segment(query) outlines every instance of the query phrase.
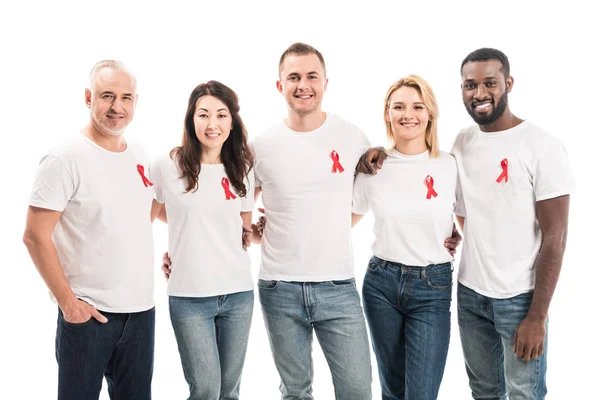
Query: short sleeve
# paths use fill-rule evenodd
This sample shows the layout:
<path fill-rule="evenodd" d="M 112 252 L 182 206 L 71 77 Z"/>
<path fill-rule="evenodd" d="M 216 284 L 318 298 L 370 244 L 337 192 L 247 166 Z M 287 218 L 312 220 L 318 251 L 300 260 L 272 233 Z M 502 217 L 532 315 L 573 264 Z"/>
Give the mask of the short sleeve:
<path fill-rule="evenodd" d="M 562 143 L 553 137 L 545 138 L 544 144 L 536 150 L 535 164 L 533 180 L 536 201 L 540 201 L 570 194 L 573 189 L 574 181 L 566 150 Z"/>
<path fill-rule="evenodd" d="M 353 193 L 352 208 L 352 212 L 356 214 L 363 215 L 367 213 L 370 209 L 370 204 L 368 194 L 368 180 L 371 176 L 363 174 L 357 174 L 354 182 Z"/>
<path fill-rule="evenodd" d="M 457 216 L 464 217 L 466 216 L 466 213 L 462 188 L 460 180 L 460 176 L 457 172 L 456 188 L 455 192 L 456 200 L 454 212 Z"/>
<path fill-rule="evenodd" d="M 75 184 L 72 175 L 65 164 L 58 158 L 52 155 L 46 155 L 41 160 L 36 175 L 29 202 L 30 206 L 53 210 L 63 212 L 75 192 Z"/>
<path fill-rule="evenodd" d="M 241 212 L 249 212 L 253 210 L 254 206 L 254 197 L 255 185 L 254 168 L 252 168 L 245 179 L 245 183 L 247 190 L 246 196 L 242 198 L 242 205 Z"/>
<path fill-rule="evenodd" d="M 253 192 L 256 187 L 261 187 L 261 181 L 259 175 L 257 171 L 258 160 L 254 143 L 253 141 L 251 144 L 250 142 L 250 148 L 253 154 L 254 158 L 254 165 L 252 169 L 252 171 L 254 178 Z M 254 196 L 253 194 L 252 197 Z"/>
<path fill-rule="evenodd" d="M 163 205 L 166 201 L 163 189 L 164 185 L 161 167 L 161 158 L 156 158 L 150 163 L 149 174 L 149 178 L 153 185 L 156 200 Z"/>

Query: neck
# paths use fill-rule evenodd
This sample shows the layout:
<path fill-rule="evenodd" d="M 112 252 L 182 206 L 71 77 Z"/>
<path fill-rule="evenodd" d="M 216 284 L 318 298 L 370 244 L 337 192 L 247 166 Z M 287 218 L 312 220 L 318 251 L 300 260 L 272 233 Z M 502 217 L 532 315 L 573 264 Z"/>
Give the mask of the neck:
<path fill-rule="evenodd" d="M 210 149 L 202 148 L 200 159 L 200 163 L 203 164 L 220 164 L 221 162 L 221 158 L 220 156 L 221 152 L 221 148 L 216 148 Z"/>
<path fill-rule="evenodd" d="M 402 154 L 407 155 L 416 155 L 421 154 L 427 151 L 427 146 L 425 142 L 424 137 L 420 137 L 410 140 L 400 139 L 402 138 L 396 138 L 396 142 L 395 149 Z"/>
<path fill-rule="evenodd" d="M 502 116 L 492 123 L 487 125 L 479 125 L 480 131 L 488 133 L 497 132 L 507 130 L 513 128 L 524 121 L 511 113 L 508 107 L 502 115 Z"/>
<path fill-rule="evenodd" d="M 109 151 L 114 152 L 124 152 L 127 148 L 127 144 L 125 139 L 122 134 L 116 135 L 112 135 L 107 133 L 103 133 L 95 127 L 90 122 L 82 131 L 82 133 L 96 144 L 101 147 Z"/>
<path fill-rule="evenodd" d="M 321 111 L 319 107 L 319 109 L 312 112 L 308 114 L 298 114 L 289 109 L 288 118 L 285 119 L 284 122 L 288 128 L 298 132 L 305 132 L 312 131 L 318 128 L 323 125 L 327 117 L 326 113 Z"/>

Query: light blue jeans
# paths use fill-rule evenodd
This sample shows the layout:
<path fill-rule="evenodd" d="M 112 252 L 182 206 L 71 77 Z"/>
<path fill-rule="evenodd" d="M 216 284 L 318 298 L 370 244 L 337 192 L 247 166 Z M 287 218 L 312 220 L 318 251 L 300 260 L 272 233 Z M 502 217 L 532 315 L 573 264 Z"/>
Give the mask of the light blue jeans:
<path fill-rule="evenodd" d="M 470 387 L 474 399 L 496 400 L 543 400 L 547 392 L 545 379 L 547 360 L 548 336 L 548 320 L 546 320 L 546 335 L 543 355 L 534 360 L 525 361 L 515 356 L 513 349 L 514 335 L 518 326 L 527 314 L 532 300 L 532 292 L 505 299 L 497 299 L 483 296 L 459 283 L 457 291 L 458 317 L 461 340 Z"/>
<path fill-rule="evenodd" d="M 177 341 L 184 374 L 190 389 L 190 400 L 238 400 L 241 377 L 246 352 L 252 316 L 254 300 L 253 290 L 231 294 L 208 297 L 169 297 L 170 317 Z"/>
<path fill-rule="evenodd" d="M 365 322 L 359 296 L 354 279 L 339 281 L 313 282 L 258 281 L 259 297 L 275 363 L 281 379 L 280 389 L 284 400 L 306 400 L 313 399 L 312 392 L 313 368 L 311 351 L 312 347 L 312 334 L 314 330 L 332 374 L 336 400 L 371 400 L 371 368 L 369 346 Z"/>

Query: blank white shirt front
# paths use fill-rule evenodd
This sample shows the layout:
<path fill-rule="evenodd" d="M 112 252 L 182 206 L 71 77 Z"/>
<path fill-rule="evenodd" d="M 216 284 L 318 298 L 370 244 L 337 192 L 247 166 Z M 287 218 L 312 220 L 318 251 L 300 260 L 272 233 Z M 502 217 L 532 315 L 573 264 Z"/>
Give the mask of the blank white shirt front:
<path fill-rule="evenodd" d="M 122 152 L 111 152 L 97 145 L 80 132 L 73 137 L 51 150 L 40 162 L 29 204 L 33 206 L 62 212 L 52 236 L 65 275 L 75 295 L 101 311 L 124 313 L 145 311 L 153 307 L 153 291 L 154 261 L 152 228 L 150 213 L 154 191 L 147 180 L 149 162 L 146 154 L 138 144 L 131 140 L 127 140 L 127 149 Z"/>
<path fill-rule="evenodd" d="M 534 265 L 540 249 L 542 238 L 536 213 L 536 202 L 570 194 L 573 182 L 566 151 L 559 141 L 528 121 L 524 121 L 515 127 L 504 131 L 489 133 L 482 132 L 477 125 L 461 131 L 457 137 L 452 152 L 456 158 L 464 202 L 457 207 L 457 215 L 465 217 L 463 249 L 458 277 L 459 282 L 483 295 L 495 298 L 509 298 L 532 290 L 535 285 L 535 270 Z"/>
<path fill-rule="evenodd" d="M 353 212 L 362 215 L 372 209 L 375 217 L 374 229 L 375 241 L 372 246 L 373 253 L 379 258 L 411 266 L 425 266 L 454 261 L 443 244 L 445 239 L 451 236 L 453 225 L 453 213 L 455 208 L 457 195 L 457 171 L 454 157 L 442 151 L 438 158 L 431 158 L 428 151 L 418 155 L 404 155 L 393 149 L 376 175 L 358 174 L 355 181 L 353 203 Z"/>
<path fill-rule="evenodd" d="M 259 278 L 267 280 L 302 281 L 312 282 L 347 279 L 354 276 L 353 259 L 351 240 L 351 216 L 352 192 L 355 167 L 360 157 L 369 147 L 369 142 L 363 132 L 354 125 L 328 113 L 325 123 L 320 127 L 310 132 L 297 132 L 290 129 L 282 122 L 256 138 L 254 142 L 256 184 L 262 188 L 262 198 L 265 208 L 267 221 L 261 247 L 262 253 Z"/>
<path fill-rule="evenodd" d="M 185 193 L 187 180 L 180 179 L 181 175 L 175 162 L 169 156 L 157 158 L 151 167 L 151 178 L 154 182 L 158 202 L 165 204 L 169 231 L 169 255 L 172 262 L 171 273 L 168 283 L 168 294 L 172 296 L 191 297 L 206 297 L 253 290 L 249 256 L 242 246 L 242 219 L 239 212 L 248 212 L 253 210 L 254 179 L 252 170 L 245 181 L 248 196 L 241 198 L 227 179 L 223 164 L 202 164 L 198 181 L 198 191 Z"/>

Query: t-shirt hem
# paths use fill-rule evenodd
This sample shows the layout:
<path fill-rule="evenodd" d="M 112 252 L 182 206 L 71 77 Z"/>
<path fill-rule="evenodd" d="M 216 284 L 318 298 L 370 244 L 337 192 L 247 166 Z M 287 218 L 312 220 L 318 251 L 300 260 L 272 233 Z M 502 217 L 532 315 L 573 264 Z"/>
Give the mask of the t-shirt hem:
<path fill-rule="evenodd" d="M 85 296 L 76 296 L 76 297 L 81 299 L 81 300 L 86 302 L 101 312 L 120 313 L 131 313 L 142 312 L 147 311 L 156 306 L 153 300 L 149 305 L 132 307 L 107 307 L 99 305 L 89 299 L 85 298 Z M 58 303 L 50 292 L 51 301 L 58 306 Z"/>
<path fill-rule="evenodd" d="M 547 194 L 543 194 L 538 196 L 536 196 L 536 201 L 541 201 L 549 199 L 556 198 L 561 196 L 570 195 L 570 191 L 566 190 L 568 191 L 563 191 L 555 192 Z"/>
<path fill-rule="evenodd" d="M 411 263 L 407 263 L 405 258 L 403 261 L 396 257 L 391 257 L 374 253 L 375 256 L 383 260 L 400 264 L 413 267 L 420 267 L 424 268 L 430 265 L 437 265 L 442 264 L 451 263 L 455 261 L 453 257 L 451 256 L 448 258 L 440 261 L 427 263 L 425 262 Z"/>
<path fill-rule="evenodd" d="M 289 282 L 323 282 L 335 280 L 343 280 L 350 279 L 355 277 L 353 272 L 349 273 L 345 273 L 326 275 L 315 276 L 297 275 L 292 275 L 264 274 L 259 274 L 259 279 L 264 280 L 284 281 Z"/>
<path fill-rule="evenodd" d="M 509 293 L 499 293 L 483 290 L 459 277 L 458 282 L 468 288 L 484 296 L 497 299 L 506 299 L 515 297 L 522 294 L 527 293 L 533 290 L 533 287 Z"/>
<path fill-rule="evenodd" d="M 254 289 L 254 285 L 253 284 L 239 288 L 235 288 L 229 289 L 213 292 L 173 292 L 167 291 L 168 296 L 179 297 L 210 297 L 238 293 L 250 291 Z"/>
<path fill-rule="evenodd" d="M 30 201 L 29 204 L 31 206 L 50 210 L 62 212 L 64 211 L 65 207 L 60 205 L 52 204 L 36 201 Z"/>

